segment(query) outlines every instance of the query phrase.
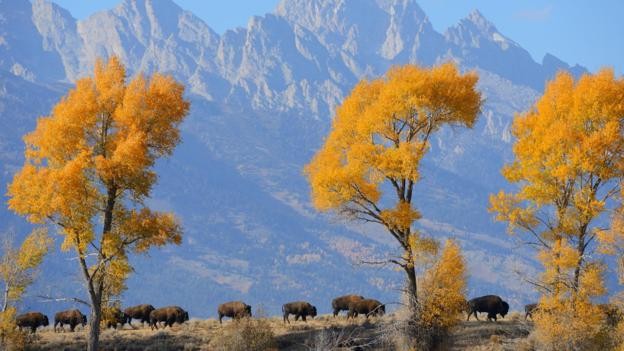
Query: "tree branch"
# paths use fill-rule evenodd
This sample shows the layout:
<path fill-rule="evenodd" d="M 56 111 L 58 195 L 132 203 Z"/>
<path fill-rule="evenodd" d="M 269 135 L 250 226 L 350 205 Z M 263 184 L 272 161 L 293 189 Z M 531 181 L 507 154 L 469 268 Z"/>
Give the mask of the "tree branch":
<path fill-rule="evenodd" d="M 53 297 L 42 295 L 37 295 L 37 297 L 43 299 L 42 302 L 60 302 L 71 301 L 80 303 L 85 305 L 89 307 L 91 307 L 90 303 L 82 299 L 74 297 Z"/>

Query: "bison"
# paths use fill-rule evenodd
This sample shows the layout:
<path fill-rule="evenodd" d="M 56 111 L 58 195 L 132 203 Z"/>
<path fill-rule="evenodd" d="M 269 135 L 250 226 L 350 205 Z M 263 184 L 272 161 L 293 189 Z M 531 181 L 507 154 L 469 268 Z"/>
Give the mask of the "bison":
<path fill-rule="evenodd" d="M 364 300 L 364 296 L 354 295 L 345 295 L 336 298 L 332 300 L 333 316 L 336 317 L 340 311 L 344 311 L 342 310 L 348 311 L 349 309 L 349 304 L 350 304 L 356 301 L 363 300 Z"/>
<path fill-rule="evenodd" d="M 131 323 L 132 319 L 136 319 L 140 320 L 142 324 L 146 322 L 149 323 L 150 319 L 150 313 L 155 309 L 153 305 L 146 304 L 139 305 L 127 308 L 123 311 L 127 317 L 127 323 L 132 327 Z"/>
<path fill-rule="evenodd" d="M 64 324 L 69 324 L 71 332 L 74 332 L 75 328 L 78 324 L 82 324 L 83 328 L 86 324 L 87 320 L 86 316 L 76 309 L 64 311 L 55 314 L 54 331 L 57 332 L 57 324 L 64 330 Z"/>
<path fill-rule="evenodd" d="M 251 310 L 251 306 L 244 303 L 240 301 L 234 301 L 230 302 L 224 303 L 218 306 L 219 321 L 221 325 L 223 316 L 238 319 L 244 317 L 251 317 L 252 315 Z"/>
<path fill-rule="evenodd" d="M 367 318 L 370 316 L 382 316 L 385 312 L 385 307 L 382 303 L 377 300 L 371 299 L 365 299 L 361 300 L 357 300 L 350 303 L 348 311 L 347 318 L 356 318 L 360 314 L 364 314 Z"/>
<path fill-rule="evenodd" d="M 164 322 L 164 327 L 162 328 L 171 327 L 175 322 L 181 324 L 189 320 L 188 312 L 177 306 L 169 306 L 153 310 L 150 314 L 149 318 L 149 322 L 151 329 L 158 329 L 158 322 Z"/>
<path fill-rule="evenodd" d="M 48 317 L 39 312 L 31 312 L 23 314 L 16 316 L 16 323 L 20 331 L 23 328 L 30 328 L 31 333 L 35 333 L 37 328 L 40 326 L 48 326 L 49 322 Z"/>
<path fill-rule="evenodd" d="M 497 320 L 497 314 L 499 314 L 504 318 L 509 311 L 509 307 L 508 303 L 502 300 L 499 296 L 493 295 L 487 295 L 482 297 L 474 298 L 468 302 L 468 308 L 469 306 L 467 321 L 473 313 L 478 321 L 479 320 L 477 314 L 479 312 L 488 312 L 488 322 L 492 319 Z"/>
<path fill-rule="evenodd" d="M 290 323 L 288 318 L 290 314 L 295 315 L 295 322 L 301 317 L 305 323 L 307 316 L 316 317 L 317 313 L 316 307 L 307 302 L 303 301 L 298 301 L 296 302 L 287 303 L 282 306 L 283 317 L 284 323 Z"/>
<path fill-rule="evenodd" d="M 606 323 L 610 326 L 617 326 L 620 322 L 624 321 L 624 312 L 617 305 L 609 303 L 599 304 L 598 306 L 604 317 Z"/>
<path fill-rule="evenodd" d="M 129 317 L 117 307 L 113 307 L 105 310 L 103 319 L 107 328 L 112 328 L 117 329 L 117 327 L 120 323 L 122 328 L 128 321 Z"/>
<path fill-rule="evenodd" d="M 529 304 L 525 305 L 525 320 L 527 320 L 529 316 L 530 317 L 533 319 L 533 313 L 537 310 L 538 306 L 538 304 L 536 303 L 531 303 L 533 304 Z"/>

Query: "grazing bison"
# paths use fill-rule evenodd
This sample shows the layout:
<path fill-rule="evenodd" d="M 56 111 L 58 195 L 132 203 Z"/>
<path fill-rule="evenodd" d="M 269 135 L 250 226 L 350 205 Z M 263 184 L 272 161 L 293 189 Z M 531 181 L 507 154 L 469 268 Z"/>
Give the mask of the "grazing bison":
<path fill-rule="evenodd" d="M 164 328 L 168 326 L 171 327 L 175 322 L 181 324 L 189 320 L 188 312 L 177 306 L 169 306 L 153 310 L 150 314 L 149 322 L 151 329 L 158 329 L 158 322 L 164 322 Z"/>
<path fill-rule="evenodd" d="M 287 303 L 282 306 L 283 316 L 284 323 L 290 323 L 288 318 L 290 314 L 295 315 L 295 322 L 301 317 L 304 322 L 307 316 L 316 317 L 317 313 L 316 307 L 307 302 L 303 301 L 298 301 L 296 302 Z"/>
<path fill-rule="evenodd" d="M 617 326 L 620 322 L 624 321 L 624 312 L 617 305 L 609 303 L 604 304 L 599 304 L 598 306 L 602 312 L 606 323 L 610 326 Z"/>
<path fill-rule="evenodd" d="M 350 303 L 348 311 L 347 318 L 356 318 L 360 314 L 364 314 L 367 318 L 370 316 L 381 316 L 385 314 L 385 307 L 382 303 L 377 300 L 371 299 L 365 299 L 361 300 L 357 300 Z"/>
<path fill-rule="evenodd" d="M 55 314 L 54 331 L 57 332 L 57 324 L 64 330 L 64 324 L 69 324 L 71 332 L 74 332 L 75 328 L 78 324 L 82 324 L 83 328 L 86 324 L 87 320 L 86 316 L 76 309 L 64 311 Z"/>
<path fill-rule="evenodd" d="M 527 320 L 529 316 L 530 317 L 533 319 L 533 313 L 537 310 L 538 306 L 538 304 L 536 303 L 531 303 L 533 304 L 529 304 L 525 305 L 525 320 Z"/>
<path fill-rule="evenodd" d="M 30 328 L 31 333 L 35 333 L 37 328 L 40 326 L 48 326 L 49 322 L 48 317 L 39 312 L 31 312 L 23 314 L 16 316 L 16 323 L 20 331 L 23 328 Z"/>
<path fill-rule="evenodd" d="M 363 296 L 355 295 L 345 295 L 335 298 L 333 301 L 332 299 L 333 316 L 336 317 L 340 311 L 344 311 L 342 310 L 348 311 L 349 309 L 349 305 L 353 302 L 361 300 L 365 300 Z"/>
<path fill-rule="evenodd" d="M 238 319 L 244 317 L 251 317 L 252 315 L 251 310 L 251 306 L 244 303 L 240 301 L 234 301 L 230 302 L 224 303 L 218 306 L 219 321 L 221 325 L 223 316 Z"/>
<path fill-rule="evenodd" d="M 146 304 L 139 305 L 127 308 L 123 311 L 127 317 L 127 323 L 132 327 L 131 323 L 132 319 L 136 319 L 140 320 L 142 324 L 146 322 L 149 323 L 150 319 L 150 313 L 155 309 L 153 305 Z"/>
<path fill-rule="evenodd" d="M 497 320 L 496 314 L 500 314 L 504 318 L 509 311 L 509 307 L 508 303 L 502 300 L 499 296 L 493 295 L 487 295 L 482 297 L 474 298 L 467 303 L 469 308 L 467 321 L 473 313 L 478 321 L 479 320 L 477 314 L 479 312 L 488 312 L 488 321 L 492 319 Z"/>
<path fill-rule="evenodd" d="M 117 307 L 113 307 L 107 309 L 103 311 L 103 316 L 104 314 L 103 321 L 105 322 L 106 328 L 112 328 L 116 329 L 120 323 L 122 329 L 126 322 L 128 322 L 129 317 Z"/>

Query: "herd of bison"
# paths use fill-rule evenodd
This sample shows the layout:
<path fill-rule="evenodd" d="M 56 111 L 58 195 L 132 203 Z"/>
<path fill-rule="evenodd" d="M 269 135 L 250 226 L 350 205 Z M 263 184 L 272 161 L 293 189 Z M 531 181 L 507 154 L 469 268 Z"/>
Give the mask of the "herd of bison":
<path fill-rule="evenodd" d="M 108 310 L 103 319 L 107 328 L 123 327 L 127 323 L 130 327 L 133 319 L 138 320 L 143 324 L 147 323 L 153 329 L 157 329 L 160 322 L 162 327 L 171 326 L 175 323 L 181 324 L 189 320 L 188 312 L 177 306 L 170 306 L 156 309 L 151 304 L 143 304 L 124 309 L 112 308 Z M 358 295 L 345 295 L 332 300 L 333 317 L 335 317 L 342 311 L 347 311 L 347 319 L 355 318 L 359 315 L 370 316 L 382 316 L 385 312 L 385 305 L 374 299 L 368 299 Z M 494 295 L 487 295 L 469 300 L 467 306 L 468 320 L 472 314 L 478 319 L 477 313 L 483 312 L 487 313 L 487 319 L 496 321 L 499 314 L 504 318 L 509 310 L 509 305 L 498 296 Z M 290 323 L 289 316 L 294 314 L 296 322 L 300 318 L 305 322 L 307 317 L 316 317 L 317 313 L 316 307 L 306 301 L 299 301 L 283 304 L 282 309 L 284 323 Z M 77 309 L 73 309 L 56 313 L 54 317 L 54 331 L 64 331 L 64 325 L 68 325 L 72 333 L 77 325 L 85 326 L 88 318 Z M 220 324 L 224 317 L 239 319 L 245 317 L 252 317 L 251 306 L 239 301 L 233 301 L 219 305 L 217 311 Z M 40 312 L 29 312 L 16 317 L 16 322 L 19 329 L 29 328 L 33 334 L 39 326 L 49 326 L 48 317 Z M 537 304 L 526 305 L 526 317 L 530 316 Z"/>

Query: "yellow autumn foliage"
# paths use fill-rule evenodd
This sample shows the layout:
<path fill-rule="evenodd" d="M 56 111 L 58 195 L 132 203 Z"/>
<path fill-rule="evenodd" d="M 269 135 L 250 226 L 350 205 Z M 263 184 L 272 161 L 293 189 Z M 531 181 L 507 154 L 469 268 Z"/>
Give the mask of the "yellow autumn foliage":
<path fill-rule="evenodd" d="M 4 300 L 2 303 L 1 310 L 7 309 L 12 301 L 18 301 L 26 289 L 33 281 L 36 275 L 38 267 L 42 262 L 52 243 L 45 228 L 36 228 L 27 236 L 19 247 L 15 248 L 10 237 L 4 237 L 2 252 L 0 252 L 0 280 L 3 284 L 4 292 Z"/>
<path fill-rule="evenodd" d="M 425 273 L 421 283 L 420 316 L 420 321 L 426 328 L 434 328 L 447 329 L 454 326 L 462 320 L 466 305 L 466 265 L 459 246 L 454 240 L 447 240 L 441 253 L 436 263 Z"/>
<path fill-rule="evenodd" d="M 578 291 L 574 292 L 561 289 L 559 293 L 542 296 L 539 303 L 540 308 L 534 313 L 535 331 L 537 339 L 546 350 L 592 350 L 601 345 L 600 349 L 604 349 L 610 342 L 610 336 L 605 334 L 606 326 L 604 313 L 600 306 L 592 302 L 592 298 L 602 295 L 605 291 L 602 275 L 602 267 L 595 265 L 582 272 Z"/>
<path fill-rule="evenodd" d="M 27 341 L 25 332 L 18 330 L 16 326 L 16 309 L 13 307 L 9 307 L 5 310 L 0 312 L 0 349 L 8 351 L 20 351 L 26 349 L 26 341 Z"/>

